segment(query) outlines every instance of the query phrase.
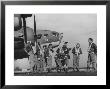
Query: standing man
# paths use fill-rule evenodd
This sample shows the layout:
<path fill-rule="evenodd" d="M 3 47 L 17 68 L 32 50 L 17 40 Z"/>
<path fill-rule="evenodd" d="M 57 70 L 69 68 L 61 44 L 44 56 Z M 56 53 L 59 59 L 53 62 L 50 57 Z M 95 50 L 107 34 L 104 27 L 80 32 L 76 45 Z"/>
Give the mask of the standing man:
<path fill-rule="evenodd" d="M 49 63 L 50 70 L 52 68 L 52 64 L 54 60 L 54 59 L 53 55 L 54 57 L 53 53 L 54 55 L 53 45 L 51 44 L 48 45 L 49 53 L 49 61 L 48 59 Z"/>
<path fill-rule="evenodd" d="M 35 60 L 36 59 L 34 53 L 33 49 L 32 48 L 31 42 L 27 42 L 29 43 L 25 44 L 25 50 L 29 56 L 30 69 L 32 73 L 33 71 L 34 73 Z"/>
<path fill-rule="evenodd" d="M 37 47 L 38 45 L 37 51 L 36 49 L 37 60 L 38 64 L 37 65 L 37 71 L 40 73 L 44 72 L 43 71 L 43 66 L 44 68 L 43 63 L 44 59 L 42 58 L 44 58 L 43 51 L 42 51 L 40 43 L 38 41 Z"/>
<path fill-rule="evenodd" d="M 48 60 L 49 54 L 49 50 L 47 46 L 48 45 L 45 45 L 43 46 L 44 52 L 45 66 L 47 67 L 48 65 Z"/>
<path fill-rule="evenodd" d="M 52 56 L 50 50 L 50 44 L 47 48 L 47 45 L 44 45 L 43 49 L 44 47 L 44 53 L 45 65 L 46 70 L 49 72 L 51 71 L 51 66 L 52 68 L 51 64 L 52 66 L 52 61 L 51 63 L 52 59 Z"/>
<path fill-rule="evenodd" d="M 73 57 L 73 67 L 77 69 L 78 72 L 79 70 L 79 66 L 80 54 L 82 54 L 82 49 L 81 51 L 80 44 L 78 43 L 75 45 L 77 46 L 72 49 Z"/>
<path fill-rule="evenodd" d="M 64 65 L 66 69 L 65 70 L 67 71 L 69 60 L 67 59 L 70 59 L 69 50 L 70 52 L 71 48 L 68 48 L 67 45 L 68 42 L 65 42 L 61 50 L 62 52 L 63 54 L 64 52 L 64 57 L 63 57 L 65 61 L 64 62 L 63 64 L 66 64 Z"/>
<path fill-rule="evenodd" d="M 88 39 L 89 44 L 88 51 L 88 55 L 87 68 L 88 72 L 90 69 L 91 64 L 92 64 L 92 68 L 95 72 L 97 68 L 96 69 L 97 64 L 96 60 L 97 52 L 97 47 L 95 43 L 93 43 L 93 39 L 91 38 Z"/>
<path fill-rule="evenodd" d="M 60 72 L 58 70 L 62 71 L 61 70 L 61 66 L 62 66 L 60 58 L 61 58 L 60 52 L 60 48 L 59 47 L 56 51 L 56 55 L 54 56 L 56 65 L 57 72 Z"/>

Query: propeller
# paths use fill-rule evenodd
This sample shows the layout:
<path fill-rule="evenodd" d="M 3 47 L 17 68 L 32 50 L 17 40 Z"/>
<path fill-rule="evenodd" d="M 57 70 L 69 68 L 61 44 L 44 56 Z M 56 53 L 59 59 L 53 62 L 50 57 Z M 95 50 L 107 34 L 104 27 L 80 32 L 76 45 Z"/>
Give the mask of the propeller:
<path fill-rule="evenodd" d="M 34 16 L 34 38 L 36 45 L 37 43 L 37 38 L 36 29 L 36 25 L 35 14 Z"/>
<path fill-rule="evenodd" d="M 36 25 L 35 14 L 34 16 L 34 31 L 36 37 Z"/>
<path fill-rule="evenodd" d="M 36 29 L 36 25 L 35 14 L 34 17 L 34 35 L 35 47 L 37 51 L 37 38 Z"/>
<path fill-rule="evenodd" d="M 24 38 L 26 45 L 27 43 L 27 37 L 26 24 L 26 19 L 27 17 L 31 17 L 33 15 L 31 14 L 21 14 L 22 19 L 23 17 L 23 22 L 24 34 Z"/>

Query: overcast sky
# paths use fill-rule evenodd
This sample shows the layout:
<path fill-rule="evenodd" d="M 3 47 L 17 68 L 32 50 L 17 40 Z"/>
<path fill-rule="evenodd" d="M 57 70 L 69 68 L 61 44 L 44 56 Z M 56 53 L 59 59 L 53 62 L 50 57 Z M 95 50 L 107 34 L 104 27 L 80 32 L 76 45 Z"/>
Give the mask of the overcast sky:
<path fill-rule="evenodd" d="M 87 46 L 87 41 L 88 37 L 90 37 L 94 38 L 95 44 L 96 42 L 97 26 L 97 15 L 95 14 L 36 14 L 36 24 L 37 30 L 51 30 L 59 32 L 63 32 L 64 36 L 64 40 L 67 41 L 68 41 L 74 44 L 74 43 L 79 42 L 84 46 L 85 46 L 85 42 Z M 31 28 L 35 27 L 33 25 L 33 18 L 34 20 L 33 15 L 31 18 L 27 18 L 27 26 L 31 27 Z"/>

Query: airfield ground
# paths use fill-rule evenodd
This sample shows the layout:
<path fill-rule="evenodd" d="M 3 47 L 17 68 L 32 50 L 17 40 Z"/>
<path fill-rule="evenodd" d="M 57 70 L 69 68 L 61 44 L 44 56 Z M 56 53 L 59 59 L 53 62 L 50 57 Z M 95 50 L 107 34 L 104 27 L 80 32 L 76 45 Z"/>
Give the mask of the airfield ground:
<path fill-rule="evenodd" d="M 97 72 L 93 72 L 93 71 L 88 72 L 84 69 L 81 69 L 81 70 L 77 72 L 78 71 L 70 71 L 66 73 L 64 72 L 59 72 L 59 73 L 54 71 L 54 72 L 47 73 L 47 72 L 42 73 L 38 73 L 32 72 L 31 73 L 27 72 L 15 72 L 14 75 L 17 76 L 97 76 Z"/>

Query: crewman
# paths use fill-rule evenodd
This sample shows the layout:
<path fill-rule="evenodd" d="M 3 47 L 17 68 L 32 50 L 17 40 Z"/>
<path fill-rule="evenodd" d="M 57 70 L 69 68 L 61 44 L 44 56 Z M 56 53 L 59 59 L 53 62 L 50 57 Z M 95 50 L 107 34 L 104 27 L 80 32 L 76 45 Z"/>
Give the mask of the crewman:
<path fill-rule="evenodd" d="M 87 49 L 88 53 L 87 67 L 87 71 L 90 71 L 90 67 L 92 64 L 92 68 L 94 72 L 95 71 L 97 70 L 96 66 L 97 68 L 97 63 L 96 59 L 97 53 L 97 47 L 95 43 L 93 43 L 93 39 L 91 38 L 88 39 L 89 44 L 88 51 Z"/>
<path fill-rule="evenodd" d="M 64 67 L 68 67 L 68 61 L 69 63 L 68 59 L 70 59 L 69 51 L 72 49 L 67 47 L 68 42 L 65 42 L 61 50 L 62 50 L 62 53 L 63 51 L 65 55 L 64 58 L 67 57 L 65 61 L 66 66 Z"/>
<path fill-rule="evenodd" d="M 34 71 L 35 61 L 36 60 L 33 49 L 32 48 L 31 42 L 27 42 L 29 43 L 25 44 L 25 50 L 28 54 L 29 56 L 29 60 L 31 72 L 33 72 Z"/>
<path fill-rule="evenodd" d="M 42 73 L 44 68 L 43 63 L 44 63 L 44 59 L 43 50 L 42 51 L 41 46 L 39 42 L 38 43 L 37 45 L 38 47 L 36 51 L 37 59 L 38 64 L 37 65 L 37 71 L 40 73 Z"/>
<path fill-rule="evenodd" d="M 49 54 L 49 50 L 47 46 L 48 45 L 44 45 L 43 47 L 44 53 L 45 65 L 47 68 L 48 64 L 48 60 Z"/>
<path fill-rule="evenodd" d="M 52 44 L 51 43 L 48 45 L 49 53 L 48 64 L 51 72 L 52 64 L 53 62 L 54 64 L 54 59 L 53 55 L 54 57 L 54 52 L 53 48 L 54 48 Z"/>
<path fill-rule="evenodd" d="M 77 69 L 78 72 L 79 70 L 79 66 L 80 54 L 82 54 L 82 49 L 81 51 L 80 44 L 78 43 L 75 45 L 77 46 L 72 49 L 73 57 L 73 69 Z"/>
<path fill-rule="evenodd" d="M 57 72 L 61 71 L 62 64 L 61 61 L 61 51 L 60 53 L 61 49 L 59 47 L 56 51 L 56 55 L 54 56 L 56 65 Z"/>

